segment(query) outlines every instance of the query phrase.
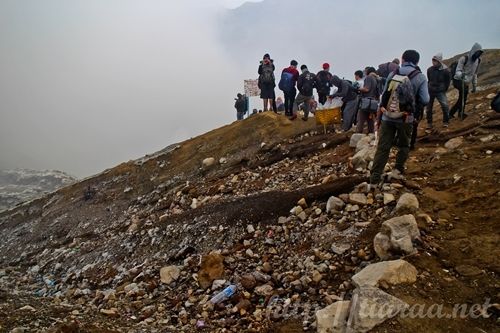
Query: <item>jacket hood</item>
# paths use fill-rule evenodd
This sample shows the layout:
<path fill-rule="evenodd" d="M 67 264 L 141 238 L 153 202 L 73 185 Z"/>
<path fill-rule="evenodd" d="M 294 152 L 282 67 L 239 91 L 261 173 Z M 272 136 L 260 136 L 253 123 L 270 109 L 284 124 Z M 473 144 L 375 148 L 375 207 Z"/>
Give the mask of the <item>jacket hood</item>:
<path fill-rule="evenodd" d="M 473 54 L 478 51 L 482 50 L 482 46 L 478 43 L 474 43 L 474 44 L 469 52 L 468 56 L 469 58 L 470 59 L 471 59 Z"/>
<path fill-rule="evenodd" d="M 339 88 L 341 85 L 341 80 L 337 75 L 333 75 L 332 80 L 332 84 Z"/>
<path fill-rule="evenodd" d="M 439 62 L 440 64 L 439 70 L 440 69 L 444 69 L 448 67 L 443 63 L 443 56 L 441 52 L 440 52 L 438 53 L 432 57 L 432 60 L 435 60 Z"/>

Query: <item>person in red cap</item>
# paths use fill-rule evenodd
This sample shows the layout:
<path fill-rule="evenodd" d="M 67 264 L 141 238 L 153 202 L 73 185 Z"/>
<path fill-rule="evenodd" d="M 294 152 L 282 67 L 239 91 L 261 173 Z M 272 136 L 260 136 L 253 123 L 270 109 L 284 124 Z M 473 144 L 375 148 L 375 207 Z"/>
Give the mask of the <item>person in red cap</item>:
<path fill-rule="evenodd" d="M 330 94 L 330 89 L 332 86 L 332 80 L 333 76 L 330 72 L 330 66 L 327 62 L 322 65 L 323 69 L 316 74 L 317 80 L 316 84 L 316 88 L 318 95 L 318 100 L 321 105 L 324 105 L 327 100 L 327 98 Z"/>

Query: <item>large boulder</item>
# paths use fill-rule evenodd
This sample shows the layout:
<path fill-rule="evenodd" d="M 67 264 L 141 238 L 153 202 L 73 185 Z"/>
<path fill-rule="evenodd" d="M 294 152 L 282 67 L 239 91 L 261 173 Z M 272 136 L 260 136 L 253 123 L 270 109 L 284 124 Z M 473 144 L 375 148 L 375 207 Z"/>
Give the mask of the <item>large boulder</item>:
<path fill-rule="evenodd" d="M 365 136 L 358 141 L 356 145 L 356 152 L 357 152 L 367 147 L 370 147 L 372 139 L 370 136 Z"/>
<path fill-rule="evenodd" d="M 384 260 L 388 258 L 390 252 L 397 253 L 411 254 L 416 251 L 413 246 L 413 243 L 420 234 L 416 220 L 413 215 L 408 214 L 390 219 L 383 223 L 380 233 L 375 236 L 374 241 L 374 247 L 377 254 L 380 258 Z"/>
<path fill-rule="evenodd" d="M 351 305 L 348 326 L 346 332 L 351 333 L 361 333 L 368 332 L 376 326 L 393 317 L 403 310 L 405 310 L 409 305 L 397 298 L 384 292 L 378 288 L 370 287 L 363 287 L 355 290 L 351 301 Z"/>
<path fill-rule="evenodd" d="M 221 279 L 224 273 L 224 267 L 223 262 L 224 258 L 221 254 L 217 253 L 211 253 L 202 257 L 201 262 L 201 267 L 198 273 L 198 281 L 201 288 L 206 289 L 211 287 L 213 281 L 217 279 Z"/>
<path fill-rule="evenodd" d="M 320 333 L 346 333 L 347 321 L 351 304 L 351 301 L 338 301 L 316 312 L 317 332 Z"/>
<path fill-rule="evenodd" d="M 351 135 L 350 142 L 350 147 L 355 148 L 357 147 L 357 143 L 363 138 L 368 136 L 362 133 L 355 133 Z"/>
<path fill-rule="evenodd" d="M 404 193 L 399 199 L 396 205 L 396 213 L 415 213 L 419 208 L 419 202 L 417 198 L 414 194 L 410 193 Z"/>
<path fill-rule="evenodd" d="M 403 283 L 413 283 L 416 281 L 417 271 L 415 267 L 406 261 L 399 259 L 400 260 L 387 261 L 371 264 L 352 277 L 353 284 L 357 287 L 362 287 L 366 286 L 373 287 L 377 287 L 381 284 L 395 285 Z"/>
<path fill-rule="evenodd" d="M 352 160 L 352 164 L 355 170 L 356 169 L 366 169 L 371 161 L 373 161 L 376 151 L 376 147 L 372 146 L 367 146 L 359 151 L 353 156 Z"/>

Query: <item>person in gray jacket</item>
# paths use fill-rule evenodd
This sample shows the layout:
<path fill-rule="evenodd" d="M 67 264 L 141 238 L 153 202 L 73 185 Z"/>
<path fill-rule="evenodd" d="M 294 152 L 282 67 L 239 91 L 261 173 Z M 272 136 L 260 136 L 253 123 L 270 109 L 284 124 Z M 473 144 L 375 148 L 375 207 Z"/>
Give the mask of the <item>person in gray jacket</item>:
<path fill-rule="evenodd" d="M 469 85 L 472 84 L 472 93 L 476 93 L 477 81 L 477 75 L 480 63 L 480 58 L 483 52 L 481 45 L 477 43 L 475 43 L 467 55 L 460 58 L 458 62 L 453 80 L 453 85 L 459 91 L 459 96 L 455 105 L 450 110 L 450 118 L 454 118 L 454 114 L 459 111 L 465 116 L 465 107 L 469 91 Z"/>
<path fill-rule="evenodd" d="M 382 181 L 382 174 L 389 157 L 390 151 L 394 143 L 397 147 L 398 151 L 396 158 L 395 168 L 392 173 L 392 178 L 401 178 L 410 149 L 410 143 L 413 127 L 413 123 L 418 115 L 412 114 L 402 118 L 391 118 L 386 113 L 389 108 L 388 104 L 390 94 L 388 90 L 390 84 L 386 84 L 385 90 L 383 94 L 378 113 L 379 138 L 377 147 L 370 176 L 370 186 L 376 187 Z M 414 50 L 406 50 L 402 56 L 402 66 L 397 72 L 390 75 L 387 81 L 390 82 L 395 74 L 406 76 L 409 78 L 413 89 L 414 100 L 424 106 L 428 103 L 430 99 L 427 80 L 424 74 L 422 74 L 418 67 L 420 56 L 418 52 Z"/>

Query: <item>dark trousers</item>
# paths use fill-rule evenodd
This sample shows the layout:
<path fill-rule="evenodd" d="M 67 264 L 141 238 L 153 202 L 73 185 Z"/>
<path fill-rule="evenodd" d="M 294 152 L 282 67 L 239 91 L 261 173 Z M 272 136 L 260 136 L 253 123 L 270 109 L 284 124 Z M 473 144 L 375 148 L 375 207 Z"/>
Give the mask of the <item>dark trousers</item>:
<path fill-rule="evenodd" d="M 408 158 L 413 124 L 400 122 L 386 121 L 382 121 L 379 133 L 379 140 L 373 163 L 370 178 L 370 182 L 375 185 L 381 181 L 383 171 L 388 160 L 391 148 L 394 144 L 398 148 L 398 152 L 396 158 L 395 168 L 403 173 L 405 163 Z"/>
<path fill-rule="evenodd" d="M 365 121 L 367 123 L 368 129 L 368 133 L 374 133 L 374 120 L 376 116 L 376 114 L 371 112 L 360 110 L 359 110 L 357 114 L 357 123 L 356 132 L 359 133 L 363 133 Z"/>
<path fill-rule="evenodd" d="M 450 117 L 453 117 L 456 112 L 460 112 L 461 111 L 465 112 L 465 106 L 467 102 L 469 87 L 467 83 L 463 84 L 462 85 L 462 81 L 461 81 L 454 87 L 458 90 L 459 94 L 458 100 L 456 101 L 455 105 L 451 108 L 449 113 Z M 462 104 L 462 100 L 464 101 L 463 106 Z"/>
<path fill-rule="evenodd" d="M 296 90 L 295 89 L 292 91 L 288 92 L 284 92 L 284 99 L 285 111 L 285 115 L 290 116 L 294 115 L 293 114 L 293 107 L 295 99 L 296 94 Z"/>
<path fill-rule="evenodd" d="M 328 95 L 327 93 L 322 93 L 318 92 L 318 102 L 322 105 L 324 105 L 326 103 Z"/>
<path fill-rule="evenodd" d="M 446 92 L 443 92 L 439 93 L 434 93 L 430 94 L 430 100 L 428 105 L 427 106 L 427 122 L 428 124 L 432 124 L 433 120 L 433 106 L 435 99 L 437 99 L 441 107 L 443 115 L 443 123 L 447 124 L 449 121 L 449 110 L 448 101 L 446 96 Z"/>

